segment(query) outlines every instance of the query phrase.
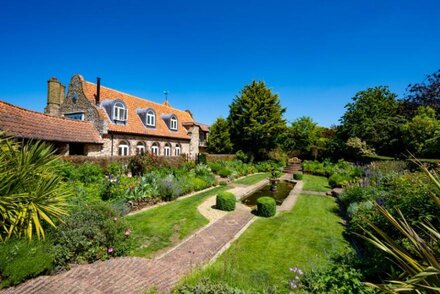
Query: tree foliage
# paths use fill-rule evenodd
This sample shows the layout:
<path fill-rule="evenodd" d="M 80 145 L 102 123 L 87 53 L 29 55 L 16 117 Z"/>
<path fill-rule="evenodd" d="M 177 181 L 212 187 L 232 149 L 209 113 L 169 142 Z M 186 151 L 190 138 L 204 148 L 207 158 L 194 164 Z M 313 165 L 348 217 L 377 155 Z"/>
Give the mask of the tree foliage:
<path fill-rule="evenodd" d="M 274 94 L 266 86 L 264 82 L 253 81 L 250 85 L 246 85 L 241 92 L 240 95 L 235 97 L 230 107 L 230 113 L 228 118 L 228 122 L 230 129 L 231 140 L 234 146 L 235 150 L 242 150 L 254 154 L 258 158 L 262 158 L 267 156 L 267 152 L 275 147 L 278 136 L 285 127 L 285 121 L 282 116 L 285 111 L 281 106 L 278 95 Z"/>
<path fill-rule="evenodd" d="M 295 150 L 301 154 L 309 154 L 312 148 L 312 147 L 316 146 L 320 133 L 320 129 L 310 116 L 303 116 L 292 122 L 291 126 L 287 128 L 281 140 L 280 140 L 284 150 L 288 152 Z"/>
<path fill-rule="evenodd" d="M 434 109 L 429 107 L 420 106 L 417 110 L 416 114 L 413 118 L 402 125 L 403 140 L 407 149 L 419 156 L 426 156 L 439 155 L 438 146 L 440 142 L 440 121 L 436 119 L 436 113 Z"/>
<path fill-rule="evenodd" d="M 437 114 L 440 114 L 440 69 L 434 73 L 427 76 L 424 82 L 408 86 L 406 96 L 403 102 L 401 112 L 408 118 L 412 117 L 416 114 L 418 107 L 423 106 L 428 106 L 434 109 Z"/>
<path fill-rule="evenodd" d="M 219 118 L 210 126 L 210 131 L 208 143 L 208 150 L 210 153 L 223 154 L 228 154 L 232 152 L 232 147 L 233 147 L 231 142 L 229 129 L 228 122 L 223 118 Z"/>
<path fill-rule="evenodd" d="M 43 222 L 55 227 L 54 220 L 66 215 L 66 197 L 71 195 L 71 190 L 64 185 L 56 167 L 57 158 L 53 154 L 53 149 L 49 145 L 39 142 L 31 142 L 27 144 L 17 144 L 10 139 L 0 138 L 0 240 L 6 240 L 13 236 L 26 236 L 31 240 L 35 232 L 39 239 L 46 237 Z"/>
<path fill-rule="evenodd" d="M 352 98 L 352 102 L 346 105 L 346 112 L 340 120 L 342 124 L 340 130 L 344 141 L 352 137 L 356 137 L 360 139 L 376 149 L 381 154 L 393 154 L 398 152 L 397 148 L 399 140 L 399 126 L 404 119 L 398 115 L 398 102 L 394 93 L 390 92 L 388 88 L 383 86 L 378 87 L 372 88 L 359 92 Z"/>

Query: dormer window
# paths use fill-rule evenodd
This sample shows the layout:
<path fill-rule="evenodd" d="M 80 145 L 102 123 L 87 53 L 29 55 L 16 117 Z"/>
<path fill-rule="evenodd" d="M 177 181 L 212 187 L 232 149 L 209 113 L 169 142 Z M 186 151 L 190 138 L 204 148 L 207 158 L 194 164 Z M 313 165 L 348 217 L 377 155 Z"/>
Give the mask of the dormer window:
<path fill-rule="evenodd" d="M 121 102 L 116 102 L 113 107 L 113 120 L 116 122 L 124 122 L 124 124 L 127 120 L 127 117 L 128 115 L 126 106 Z"/>
<path fill-rule="evenodd" d="M 173 115 L 170 120 L 170 129 L 173 130 L 177 130 L 178 128 L 178 121 L 176 117 L 176 116 Z"/>
<path fill-rule="evenodd" d="M 150 109 L 146 113 L 146 125 L 151 127 L 155 127 L 156 122 L 155 124 L 156 119 L 154 111 Z"/>

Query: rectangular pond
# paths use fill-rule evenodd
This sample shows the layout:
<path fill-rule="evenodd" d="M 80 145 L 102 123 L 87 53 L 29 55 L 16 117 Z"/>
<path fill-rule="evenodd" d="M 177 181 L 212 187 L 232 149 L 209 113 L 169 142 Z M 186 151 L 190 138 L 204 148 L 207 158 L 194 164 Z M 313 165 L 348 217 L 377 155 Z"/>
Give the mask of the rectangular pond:
<path fill-rule="evenodd" d="M 295 184 L 294 182 L 286 181 L 281 181 L 277 183 L 277 188 L 274 192 L 270 190 L 271 184 L 267 184 L 261 188 L 241 200 L 242 203 L 250 207 L 256 206 L 256 202 L 258 198 L 265 196 L 271 197 L 275 199 L 277 205 L 281 205 L 292 189 L 294 188 Z"/>

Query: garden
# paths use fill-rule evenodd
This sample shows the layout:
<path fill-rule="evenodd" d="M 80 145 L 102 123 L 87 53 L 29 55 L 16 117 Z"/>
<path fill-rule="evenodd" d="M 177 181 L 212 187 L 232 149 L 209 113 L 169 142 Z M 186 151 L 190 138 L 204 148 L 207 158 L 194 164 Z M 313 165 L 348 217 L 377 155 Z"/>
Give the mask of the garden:
<path fill-rule="evenodd" d="M 228 189 L 227 183 L 237 179 L 242 184 L 249 185 L 267 177 L 267 172 L 274 168 L 282 168 L 277 162 L 246 163 L 236 160 L 211 162 L 207 164 L 183 161 L 178 165 L 171 165 L 162 158 L 146 154 L 135 156 L 126 164 L 114 162 L 104 166 L 91 162 L 74 164 L 54 156 L 52 148 L 45 143 L 21 144 L 7 138 L 1 138 L 2 207 L 2 228 L 0 250 L 1 287 L 16 285 L 27 279 L 44 274 L 55 274 L 68 268 L 73 264 L 89 263 L 119 256 L 148 256 L 179 241 L 207 223 L 206 219 L 197 212 L 197 206 L 207 198 Z M 131 215 L 131 213 L 157 204 L 167 204 Z M 198 191 L 202 192 L 178 201 L 173 200 Z M 218 179 L 227 181 L 218 186 Z"/>
<path fill-rule="evenodd" d="M 291 211 L 277 211 L 275 199 L 264 197 L 256 199 L 256 217 L 244 233 L 213 262 L 197 268 L 177 284 L 174 293 L 438 293 L 440 289 L 440 188 L 438 143 L 440 139 L 439 97 L 430 97 L 438 89 L 440 74 L 435 73 L 424 83 L 411 86 L 406 97 L 400 99 L 386 87 L 381 86 L 358 92 L 347 106 L 338 126 L 329 128 L 319 127 L 310 117 L 301 117 L 288 126 L 278 97 L 262 82 L 255 81 L 245 87 L 231 103 L 229 117 L 217 119 L 211 127 L 207 150 L 212 153 L 235 153 L 234 160 L 208 160 L 207 155 L 199 155 L 197 161 L 177 160 L 171 161 L 148 154 L 133 156 L 127 163 L 109 162 L 102 164 L 87 162 L 76 164 L 54 156 L 52 146 L 39 142 L 24 143 L 4 137 L 0 138 L 0 262 L 1 287 L 16 285 L 39 275 L 60 273 L 75 264 L 89 263 L 121 256 L 133 256 L 151 258 L 190 236 L 210 222 L 197 209 L 203 202 L 216 197 L 213 209 L 236 210 L 238 203 L 229 189 L 234 186 L 240 188 L 277 179 L 284 167 L 292 162 L 299 168 L 288 179 L 304 185 Z"/>

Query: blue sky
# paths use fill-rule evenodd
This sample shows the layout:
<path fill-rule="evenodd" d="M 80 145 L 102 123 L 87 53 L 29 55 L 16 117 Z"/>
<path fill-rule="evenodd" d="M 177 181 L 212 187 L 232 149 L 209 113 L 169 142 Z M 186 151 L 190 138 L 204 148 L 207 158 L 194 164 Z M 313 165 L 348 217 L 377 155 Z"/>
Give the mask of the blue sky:
<path fill-rule="evenodd" d="M 199 122 L 211 123 L 219 116 L 227 117 L 228 106 L 244 85 L 254 80 L 264 80 L 274 93 L 279 94 L 283 106 L 287 108 L 286 119 L 290 121 L 307 114 L 324 127 L 336 124 L 344 111 L 344 106 L 357 91 L 376 85 L 387 85 L 401 97 L 408 84 L 422 81 L 426 75 L 440 69 L 440 1 L 327 1 L 243 1 L 237 0 L 207 1 L 133 1 L 129 0 L 83 1 L 8 1 L 2 0 L 0 12 L 0 99 L 41 112 L 45 106 L 47 80 L 54 75 L 67 84 L 73 73 L 80 73 L 88 80 L 93 81 L 100 75 L 103 85 L 159 102 L 164 100 L 163 90 L 168 90 L 170 103 L 177 108 L 191 109 Z"/>

